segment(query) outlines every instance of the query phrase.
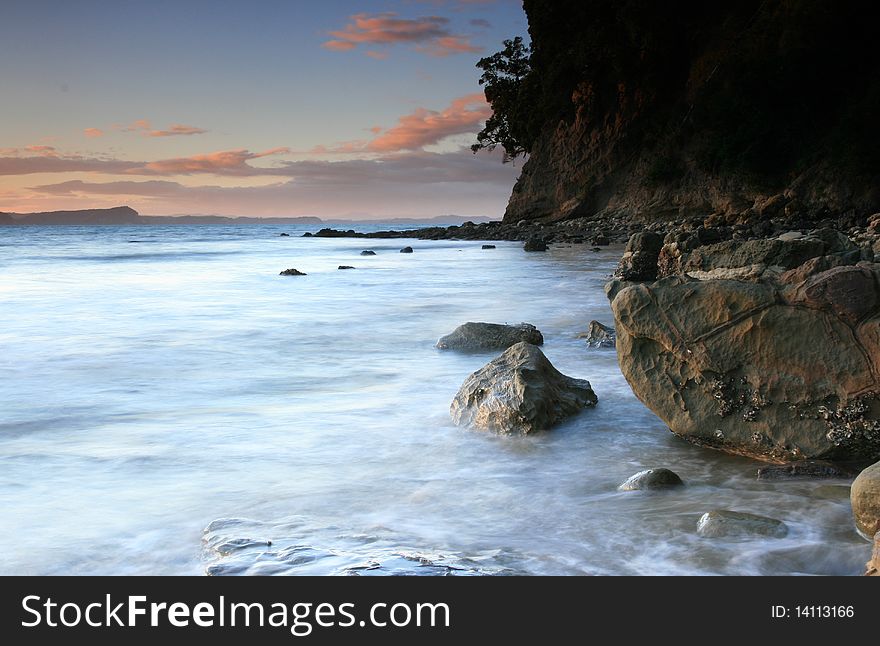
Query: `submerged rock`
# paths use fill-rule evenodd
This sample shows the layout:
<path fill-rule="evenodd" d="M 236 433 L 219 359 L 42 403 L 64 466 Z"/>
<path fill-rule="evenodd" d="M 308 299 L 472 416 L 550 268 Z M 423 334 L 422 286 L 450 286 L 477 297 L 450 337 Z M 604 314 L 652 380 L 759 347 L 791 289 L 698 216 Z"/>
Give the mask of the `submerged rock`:
<path fill-rule="evenodd" d="M 290 234 L 286 233 L 281 233 L 280 232 L 279 237 L 290 237 Z"/>
<path fill-rule="evenodd" d="M 525 434 L 548 429 L 564 419 L 596 404 L 597 399 L 588 381 L 569 377 L 557 371 L 537 346 L 520 341 L 501 355 L 468 377 L 452 402 L 450 410 L 454 423 L 503 434 Z"/>
<path fill-rule="evenodd" d="M 339 267 L 338 265 L 338 270 L 348 270 L 355 269 L 355 267 L 346 265 L 340 265 Z"/>
<path fill-rule="evenodd" d="M 436 348 L 470 351 L 502 350 L 520 342 L 525 342 L 535 345 L 543 345 L 543 337 L 541 333 L 534 325 L 523 323 L 515 326 L 480 322 L 468 322 L 458 327 L 451 333 L 441 338 L 436 344 Z"/>
<path fill-rule="evenodd" d="M 578 338 L 586 338 L 588 347 L 599 348 L 613 348 L 616 344 L 616 331 L 612 328 L 594 320 L 590 322 L 587 332 L 579 335 Z"/>
<path fill-rule="evenodd" d="M 410 246 L 406 246 L 400 250 L 400 254 L 401 253 L 409 254 L 414 252 L 412 247 Z"/>
<path fill-rule="evenodd" d="M 290 268 L 280 272 L 280 276 L 304 276 L 308 274 L 301 272 L 294 268 Z"/>
<path fill-rule="evenodd" d="M 777 271 L 697 278 L 684 275 L 671 276 L 649 284 L 613 281 L 605 287 L 614 313 L 619 366 L 636 395 L 676 433 L 694 443 L 773 462 L 819 459 L 840 460 L 875 460 L 880 458 L 880 300 L 880 265 L 863 262 L 856 266 L 840 266 L 806 276 L 797 283 L 781 282 Z M 818 237 L 788 241 L 757 241 L 785 247 L 772 263 L 804 259 L 796 245 L 814 245 Z M 771 252 L 757 245 L 751 251 L 729 248 L 729 257 L 745 254 L 739 261 L 765 263 L 757 255 Z M 844 244 L 829 237 L 822 245 Z"/>
<path fill-rule="evenodd" d="M 525 241 L 523 248 L 525 252 L 542 252 L 548 250 L 548 246 L 543 238 L 536 237 L 532 237 Z"/>
<path fill-rule="evenodd" d="M 831 462 L 818 460 L 807 460 L 778 465 L 770 465 L 757 469 L 757 480 L 776 480 L 806 478 L 813 479 L 840 479 L 849 478 L 855 475 L 851 469 Z"/>
<path fill-rule="evenodd" d="M 376 254 L 377 253 L 371 250 L 364 250 L 360 252 L 361 257 L 362 256 L 375 256 Z"/>
<path fill-rule="evenodd" d="M 496 245 L 489 244 L 485 244 L 480 247 L 484 250 L 496 249 Z"/>
<path fill-rule="evenodd" d="M 742 537 L 764 537 L 781 538 L 786 536 L 788 532 L 788 526 L 781 521 L 771 518 L 747 513 L 725 510 L 717 510 L 706 513 L 698 520 L 697 533 L 705 538 Z"/>
<path fill-rule="evenodd" d="M 632 491 L 650 489 L 660 489 L 675 486 L 683 485 L 683 482 L 679 476 L 671 470 L 664 468 L 644 470 L 630 477 L 617 488 L 621 491 Z"/>
<path fill-rule="evenodd" d="M 851 493 L 851 502 L 856 528 L 866 537 L 873 537 L 880 529 L 880 461 L 861 472 L 852 484 Z"/>

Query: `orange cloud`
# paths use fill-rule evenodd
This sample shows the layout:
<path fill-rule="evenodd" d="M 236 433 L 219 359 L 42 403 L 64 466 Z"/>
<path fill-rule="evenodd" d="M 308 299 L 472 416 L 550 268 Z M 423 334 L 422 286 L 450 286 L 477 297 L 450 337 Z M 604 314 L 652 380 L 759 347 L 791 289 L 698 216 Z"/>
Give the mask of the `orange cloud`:
<path fill-rule="evenodd" d="M 46 145 L 29 145 L 24 148 L 24 151 L 43 157 L 58 157 L 59 153 L 55 147 Z"/>
<path fill-rule="evenodd" d="M 88 137 L 92 138 L 96 138 L 100 137 L 104 135 L 104 130 L 97 128 L 87 128 L 82 132 Z"/>
<path fill-rule="evenodd" d="M 349 23 L 343 29 L 328 32 L 334 38 L 323 43 L 323 47 L 335 51 L 349 51 L 362 44 L 377 45 L 411 44 L 418 45 L 417 50 L 437 56 L 445 56 L 456 53 L 481 51 L 482 48 L 472 45 L 466 36 L 453 34 L 449 28 L 449 19 L 438 16 L 429 16 L 413 19 L 399 18 L 395 11 L 376 14 L 361 13 L 352 15 Z M 382 54 L 371 50 L 368 54 L 381 59 Z"/>
<path fill-rule="evenodd" d="M 420 108 L 409 114 L 401 117 L 396 125 L 380 134 L 366 145 L 366 151 L 384 153 L 411 150 L 417 150 L 429 145 L 435 144 L 449 136 L 468 133 L 476 131 L 491 114 L 491 110 L 482 93 L 476 93 L 455 99 L 445 110 L 437 111 Z"/>
<path fill-rule="evenodd" d="M 251 160 L 268 156 L 289 153 L 291 149 L 284 147 L 280 147 L 257 153 L 253 153 L 244 149 L 231 150 L 151 162 L 144 164 L 142 168 L 135 169 L 129 172 L 136 174 L 145 172 L 149 174 L 170 174 L 217 173 L 232 175 L 248 175 L 253 174 L 254 168 L 246 163 Z"/>
<path fill-rule="evenodd" d="M 122 132 L 134 132 L 148 130 L 152 129 L 151 122 L 147 119 L 140 119 L 133 122 L 127 126 L 121 127 Z"/>
<path fill-rule="evenodd" d="M 166 130 L 154 130 L 147 132 L 145 136 L 152 137 L 189 136 L 190 135 L 202 134 L 208 132 L 207 130 L 197 127 L 178 124 L 173 124 Z"/>

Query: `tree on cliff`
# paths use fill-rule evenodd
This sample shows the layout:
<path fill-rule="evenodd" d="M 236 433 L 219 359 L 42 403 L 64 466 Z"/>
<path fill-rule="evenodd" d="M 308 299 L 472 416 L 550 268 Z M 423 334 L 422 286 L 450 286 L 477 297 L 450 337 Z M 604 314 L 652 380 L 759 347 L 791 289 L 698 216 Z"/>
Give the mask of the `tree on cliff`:
<path fill-rule="evenodd" d="M 484 88 L 486 98 L 492 107 L 493 113 L 477 137 L 477 143 L 470 147 L 474 153 L 482 149 L 492 150 L 499 145 L 504 148 L 504 162 L 509 161 L 527 152 L 530 139 L 527 134 L 528 123 L 527 112 L 529 108 L 528 103 L 524 96 L 524 81 L 531 70 L 530 61 L 530 46 L 523 43 L 521 36 L 504 42 L 504 49 L 488 57 L 481 58 L 476 65 L 483 73 L 479 82 Z"/>

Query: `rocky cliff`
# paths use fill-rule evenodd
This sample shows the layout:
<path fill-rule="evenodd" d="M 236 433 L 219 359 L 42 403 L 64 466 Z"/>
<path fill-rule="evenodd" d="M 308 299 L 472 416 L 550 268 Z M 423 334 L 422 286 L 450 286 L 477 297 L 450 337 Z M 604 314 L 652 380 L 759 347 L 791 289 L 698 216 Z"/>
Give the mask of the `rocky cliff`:
<path fill-rule="evenodd" d="M 505 221 L 536 220 L 545 222 L 613 213 L 637 221 L 713 215 L 730 223 L 747 223 L 785 210 L 787 217 L 807 221 L 842 215 L 849 227 L 880 209 L 880 124 L 874 116 L 880 111 L 880 50 L 874 44 L 872 23 L 856 3 L 821 0 L 748 0 L 716 3 L 688 2 L 657 3 L 635 0 L 524 0 L 532 42 L 531 71 L 524 82 L 521 103 L 529 103 L 528 122 L 520 127 L 529 156 L 506 209 Z"/>

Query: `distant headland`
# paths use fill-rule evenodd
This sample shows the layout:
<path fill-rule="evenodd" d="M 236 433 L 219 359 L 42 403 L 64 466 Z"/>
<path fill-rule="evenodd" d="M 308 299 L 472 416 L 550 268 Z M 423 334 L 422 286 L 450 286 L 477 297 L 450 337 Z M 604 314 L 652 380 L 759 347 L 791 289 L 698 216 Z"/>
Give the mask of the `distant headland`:
<path fill-rule="evenodd" d="M 467 221 L 478 222 L 487 222 L 491 219 L 484 216 L 466 217 L 454 215 L 444 215 L 427 218 L 398 218 L 353 220 L 339 219 L 326 220 L 311 216 L 287 217 L 257 217 L 205 215 L 154 216 L 142 215 L 127 205 L 112 208 L 28 213 L 16 213 L 0 212 L 0 225 L 181 225 L 222 224 L 248 225 L 253 224 L 281 224 L 298 225 L 390 223 L 401 226 L 450 225 L 462 224 Z"/>

